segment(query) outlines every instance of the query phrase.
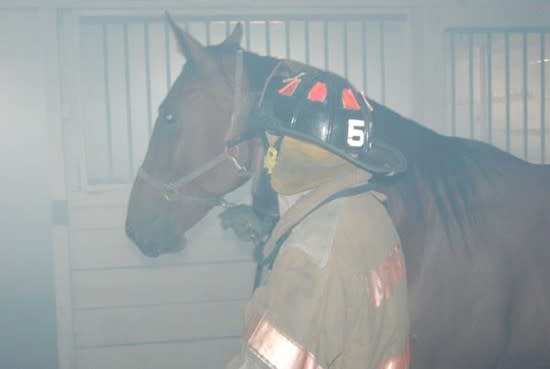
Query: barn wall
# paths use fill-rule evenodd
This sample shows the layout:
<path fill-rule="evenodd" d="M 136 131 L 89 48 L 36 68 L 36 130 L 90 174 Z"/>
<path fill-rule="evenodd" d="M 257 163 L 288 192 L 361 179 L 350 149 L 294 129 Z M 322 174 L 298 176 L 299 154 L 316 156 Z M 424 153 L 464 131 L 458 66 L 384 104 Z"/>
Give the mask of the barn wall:
<path fill-rule="evenodd" d="M 8 369 L 57 368 L 56 315 L 54 272 L 54 255 L 51 234 L 50 171 L 49 165 L 48 102 L 45 76 L 43 43 L 48 36 L 42 32 L 44 19 L 41 13 L 35 9 L 0 9 L 0 170 L 2 174 L 0 182 L 0 367 Z"/>
<path fill-rule="evenodd" d="M 9 121 L 2 139 L 2 158 L 11 158 L 20 153 L 29 160 L 15 162 L 3 159 L 2 164 L 21 167 L 4 186 L 2 201 L 10 212 L 3 213 L 2 224 L 11 212 L 27 215 L 16 226 L 34 224 L 33 233 L 2 233 L 0 261 L 0 303 L 2 308 L 11 306 L 10 316 L 27 301 L 5 282 L 17 280 L 29 285 L 27 296 L 40 296 L 29 314 L 45 313 L 44 325 L 18 324 L 7 318 L 8 330 L 0 329 L 0 363 L 27 363 L 39 359 L 61 369 L 154 368 L 220 368 L 238 349 L 245 301 L 249 298 L 254 270 L 250 245 L 239 244 L 232 234 L 221 229 L 214 211 L 190 235 L 190 246 L 182 253 L 151 259 L 144 257 L 123 235 L 123 222 L 130 181 L 146 144 L 148 122 L 183 60 L 174 52 L 168 56 L 173 70 L 170 74 L 161 59 L 149 58 L 153 87 L 147 97 L 143 29 L 137 24 L 128 26 L 129 54 L 134 62 L 129 74 L 136 87 L 131 89 L 130 104 L 126 105 L 124 57 L 124 26 L 93 22 L 108 17 L 131 19 L 138 17 L 159 17 L 168 8 L 184 22 L 189 15 L 205 19 L 212 14 L 229 19 L 252 17 L 327 16 L 350 20 L 352 15 L 370 17 L 397 16 L 403 19 L 398 40 L 401 44 L 390 50 L 388 82 L 388 105 L 438 131 L 469 136 L 469 105 L 457 106 L 457 121 L 466 123 L 452 133 L 449 33 L 450 28 L 548 28 L 549 2 L 535 1 L 345 1 L 283 1 L 272 4 L 254 1 L 162 1 L 1 1 L 0 12 L 3 42 L 13 41 L 11 34 L 18 30 L 18 51 L 0 54 L 2 85 L 18 86 L 11 100 L 2 99 L 1 111 Z M 106 156 L 105 94 L 112 99 L 110 117 L 116 138 L 111 157 Z M 149 44 L 149 55 L 166 55 L 163 23 L 150 26 L 152 41 L 156 37 L 163 42 Z M 125 125 L 130 110 L 139 130 L 134 130 L 135 157 L 129 158 Z M 468 47 L 457 43 L 457 73 L 467 80 Z M 32 336 L 28 349 L 37 355 L 23 357 L 10 348 Z M 197 38 L 207 40 L 203 26 L 190 26 Z M 26 190 L 25 208 L 10 193 Z M 461 96 L 458 102 L 469 102 L 469 87 L 460 85 Z M 343 72 L 342 60 L 331 55 L 329 65 Z M 233 199 L 247 200 L 247 187 L 231 195 Z M 380 83 L 368 81 L 367 86 L 379 98 Z M 486 118 L 476 111 L 476 127 L 486 127 Z M 253 41 L 251 51 L 267 52 L 263 43 Z M 273 53 L 286 48 L 273 35 Z M 351 61 L 349 71 L 354 77 L 362 67 Z M 104 29 L 110 55 L 105 64 Z M 475 74 L 477 82 L 483 79 L 479 62 Z M 476 91 L 476 110 L 484 104 Z M 321 62 L 325 56 L 321 53 L 311 62 Z M 538 105 L 530 109 L 547 116 Z M 37 108 L 26 108 L 29 97 Z M 0 367 L 23 369 L 25 364 Z M 541 128 L 540 114 L 532 117 Z M 33 122 L 26 125 L 13 125 L 17 121 Z M 297 47 L 297 58 L 306 58 Z M 56 331 L 52 314 L 57 313 Z M 9 341 L 19 334 L 22 340 Z M 9 297 L 11 305 L 2 304 Z M 24 141 L 26 146 L 13 146 Z"/>

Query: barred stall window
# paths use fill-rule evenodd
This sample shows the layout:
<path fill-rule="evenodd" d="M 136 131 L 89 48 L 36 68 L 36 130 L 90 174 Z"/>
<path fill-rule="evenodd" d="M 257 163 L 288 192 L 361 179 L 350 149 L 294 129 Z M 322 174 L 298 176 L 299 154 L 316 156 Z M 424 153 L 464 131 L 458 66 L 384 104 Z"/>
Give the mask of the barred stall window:
<path fill-rule="evenodd" d="M 143 157 L 159 104 L 179 72 L 184 59 L 179 54 L 169 29 L 161 17 L 84 16 L 80 18 L 80 87 L 81 115 L 85 131 L 85 158 L 84 163 L 85 181 L 88 186 L 95 186 L 130 183 Z M 220 18 L 210 17 L 174 17 L 180 24 L 201 42 L 208 44 L 221 42 L 237 21 L 243 22 L 245 32 L 242 46 L 246 49 L 260 54 L 294 59 L 347 76 L 357 88 L 365 90 L 370 96 L 407 115 L 409 109 L 407 92 L 408 74 L 404 64 L 408 58 L 407 17 L 400 15 L 381 15 L 343 16 L 336 17 L 317 16 Z"/>
<path fill-rule="evenodd" d="M 537 163 L 547 163 L 550 159 L 550 114 L 548 109 L 550 97 L 550 29 L 450 29 L 448 33 L 450 58 L 451 122 L 451 134 L 486 141 L 523 159 Z"/>

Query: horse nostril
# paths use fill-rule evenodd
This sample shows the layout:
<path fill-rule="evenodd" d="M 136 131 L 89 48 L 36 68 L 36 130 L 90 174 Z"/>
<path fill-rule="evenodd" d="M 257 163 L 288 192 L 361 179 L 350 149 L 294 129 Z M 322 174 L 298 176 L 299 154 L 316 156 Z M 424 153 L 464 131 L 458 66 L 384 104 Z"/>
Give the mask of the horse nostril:
<path fill-rule="evenodd" d="M 142 250 L 146 256 L 153 257 L 157 257 L 160 255 L 160 251 L 156 244 L 152 243 L 149 243 L 146 247 L 142 248 Z"/>

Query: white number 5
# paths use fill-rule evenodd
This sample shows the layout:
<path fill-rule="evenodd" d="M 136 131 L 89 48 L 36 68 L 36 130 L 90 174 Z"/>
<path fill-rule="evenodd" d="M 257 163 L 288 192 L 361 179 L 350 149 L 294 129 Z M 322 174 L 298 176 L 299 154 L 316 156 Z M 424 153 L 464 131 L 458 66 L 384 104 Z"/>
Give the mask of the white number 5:
<path fill-rule="evenodd" d="M 362 147 L 365 142 L 365 134 L 364 130 L 365 126 L 365 121 L 356 119 L 348 119 L 348 125 L 347 144 L 352 147 Z"/>

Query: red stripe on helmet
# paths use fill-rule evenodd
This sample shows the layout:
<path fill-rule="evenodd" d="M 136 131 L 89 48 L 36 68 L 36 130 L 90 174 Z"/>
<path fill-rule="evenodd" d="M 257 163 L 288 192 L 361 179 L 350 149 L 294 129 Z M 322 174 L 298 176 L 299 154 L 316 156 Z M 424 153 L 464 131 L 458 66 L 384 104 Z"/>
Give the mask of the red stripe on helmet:
<path fill-rule="evenodd" d="M 351 88 L 347 88 L 342 91 L 342 102 L 343 106 L 345 109 L 354 110 L 360 110 L 361 108 L 358 102 L 352 89 Z"/>
<path fill-rule="evenodd" d="M 310 89 L 308 96 L 309 101 L 325 102 L 327 95 L 327 87 L 325 83 L 321 82 L 316 82 L 314 86 Z"/>

